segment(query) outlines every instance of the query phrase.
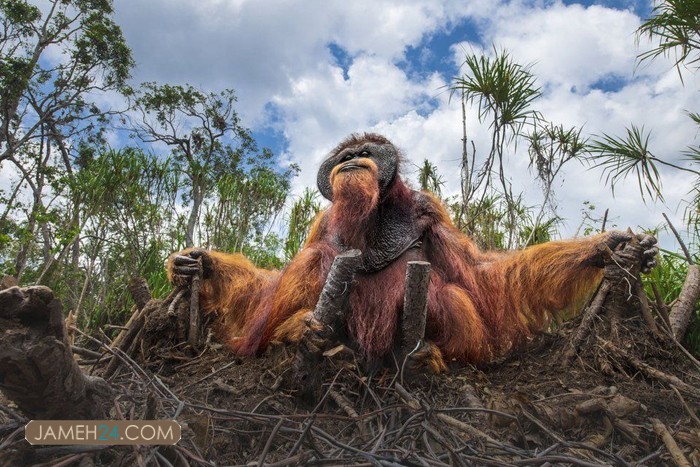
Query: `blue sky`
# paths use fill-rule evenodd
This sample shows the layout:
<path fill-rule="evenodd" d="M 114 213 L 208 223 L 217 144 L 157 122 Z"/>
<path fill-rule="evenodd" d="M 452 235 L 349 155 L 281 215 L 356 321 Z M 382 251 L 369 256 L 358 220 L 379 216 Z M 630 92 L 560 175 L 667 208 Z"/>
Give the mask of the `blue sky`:
<path fill-rule="evenodd" d="M 700 109 L 698 78 L 689 73 L 683 87 L 671 62 L 662 60 L 637 68 L 636 55 L 649 46 L 644 40 L 637 46 L 634 32 L 653 5 L 647 1 L 494 1 L 490 0 L 338 1 L 308 0 L 115 0 L 116 20 L 122 27 L 137 63 L 133 82 L 189 83 L 207 90 L 234 88 L 239 98 L 238 112 L 262 144 L 274 150 L 283 165 L 294 162 L 303 168 L 295 183 L 296 192 L 314 183 L 317 164 L 340 139 L 354 131 L 374 131 L 384 134 L 403 150 L 409 162 L 403 171 L 408 179 L 416 178 L 413 165 L 429 158 L 445 178 L 447 194 L 456 194 L 459 186 L 457 161 L 460 154 L 461 116 L 458 103 L 450 100 L 444 86 L 457 74 L 465 52 L 490 54 L 493 46 L 507 49 L 520 64 L 530 64 L 545 94 L 534 105 L 550 121 L 568 126 L 582 126 L 586 135 L 605 133 L 618 134 L 631 122 L 652 130 L 652 150 L 661 157 L 677 161 L 681 150 L 695 139 L 697 131 L 683 111 Z M 609 206 L 614 223 L 621 227 L 654 226 L 662 222 L 661 212 L 667 212 L 681 224 L 683 202 L 691 185 L 689 176 L 661 169 L 667 204 L 642 204 L 634 181 L 617 188 L 615 201 L 600 179 L 601 172 L 572 163 L 555 186 L 564 237 L 574 234 L 579 224 L 584 200 L 595 204 L 601 214 Z M 526 147 L 509 150 L 507 169 L 515 190 L 524 192 L 527 203 L 536 208 L 543 197 L 527 167 Z M 480 155 L 488 151 L 488 132 L 470 108 L 467 127 Z"/>

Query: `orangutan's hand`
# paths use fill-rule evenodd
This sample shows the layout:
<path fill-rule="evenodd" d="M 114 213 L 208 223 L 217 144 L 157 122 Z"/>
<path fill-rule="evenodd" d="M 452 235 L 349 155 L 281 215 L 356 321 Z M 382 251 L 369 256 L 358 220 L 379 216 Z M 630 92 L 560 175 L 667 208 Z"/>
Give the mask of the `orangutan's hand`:
<path fill-rule="evenodd" d="M 654 236 L 647 234 L 637 234 L 637 237 L 643 250 L 643 256 L 641 266 L 641 272 L 646 274 L 650 273 L 653 268 L 657 266 L 656 256 L 658 255 L 659 249 L 657 244 L 657 240 Z"/>
<path fill-rule="evenodd" d="M 642 233 L 640 234 L 634 234 L 629 231 L 625 232 L 616 230 L 605 233 L 604 242 L 611 250 L 615 251 L 616 249 L 621 250 L 625 249 L 625 244 L 635 238 L 638 242 L 642 253 L 640 269 L 642 273 L 648 273 L 657 265 L 656 256 L 659 251 L 656 238 L 652 235 Z M 602 258 L 600 264 L 602 267 Z"/>
<path fill-rule="evenodd" d="M 176 285 L 185 285 L 191 282 L 193 277 L 199 273 L 200 268 L 199 264 L 201 263 L 202 274 L 202 278 L 206 279 L 211 277 L 213 272 L 213 260 L 206 250 L 202 249 L 191 249 L 172 254 L 168 260 L 168 274 L 171 281 Z"/>

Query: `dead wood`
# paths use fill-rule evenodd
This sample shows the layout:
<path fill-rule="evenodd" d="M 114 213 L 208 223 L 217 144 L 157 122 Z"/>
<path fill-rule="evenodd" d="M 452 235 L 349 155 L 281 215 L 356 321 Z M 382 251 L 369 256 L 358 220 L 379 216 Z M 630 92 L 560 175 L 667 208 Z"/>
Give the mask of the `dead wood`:
<path fill-rule="evenodd" d="M 150 291 L 146 282 L 143 278 L 137 277 L 133 277 L 130 281 L 129 286 L 129 290 L 136 304 L 136 308 L 126 325 L 126 329 L 121 332 L 113 342 L 112 347 L 117 348 L 124 354 L 130 355 L 133 350 L 144 325 L 146 314 L 149 309 L 147 306 L 152 300 Z M 120 353 L 115 353 L 112 357 L 104 373 L 104 378 L 111 378 L 120 366 L 122 359 Z"/>
<path fill-rule="evenodd" d="M 672 308 L 669 315 L 669 321 L 672 333 L 675 339 L 680 342 L 684 336 L 695 310 L 695 306 L 700 296 L 700 266 L 691 263 L 688 267 L 688 272 L 678 299 Z"/>
<path fill-rule="evenodd" d="M 83 357 L 96 360 L 101 358 L 105 355 L 99 352 L 93 351 L 79 346 L 71 345 L 72 352 Z"/>
<path fill-rule="evenodd" d="M 640 312 L 649 330 L 660 340 L 664 340 L 666 336 L 662 333 L 657 325 L 650 308 L 647 296 L 646 295 L 641 280 L 636 280 L 634 287 L 634 294 L 639 302 Z"/>
<path fill-rule="evenodd" d="M 694 260 L 684 242 L 667 215 L 664 212 L 663 215 L 681 247 L 687 260 L 689 265 L 685 281 L 678 299 L 672 307 L 669 317 L 669 322 L 673 336 L 678 342 L 682 341 L 691 319 L 695 310 L 695 305 L 700 297 L 700 267 L 694 263 Z"/>
<path fill-rule="evenodd" d="M 133 276 L 130 280 L 128 287 L 130 293 L 138 309 L 143 309 L 146 305 L 152 298 L 152 296 L 147 282 L 144 278 L 137 276 Z"/>
<path fill-rule="evenodd" d="M 670 386 L 674 386 L 679 390 L 688 394 L 696 398 L 700 398 L 700 390 L 686 383 L 676 376 L 662 371 L 652 366 L 626 351 L 601 338 L 598 338 L 599 343 L 603 349 L 607 350 L 626 361 L 630 365 L 647 377 L 658 380 Z"/>
<path fill-rule="evenodd" d="M 571 339 L 567 349 L 564 354 L 563 362 L 564 366 L 568 364 L 573 360 L 577 354 L 579 347 L 590 331 L 593 325 L 593 321 L 600 312 L 610 290 L 612 284 L 608 281 L 603 281 L 596 293 L 592 301 L 585 311 L 582 318 L 581 323 L 578 327 L 575 334 Z"/>
<path fill-rule="evenodd" d="M 564 323 L 555 333 L 544 333 L 503 361 L 485 368 L 451 366 L 449 373 L 412 379 L 408 392 L 393 368 L 381 368 L 369 373 L 359 368 L 356 355 L 346 346 L 329 347 L 329 343 L 343 338 L 344 305 L 351 287 L 352 271 L 334 275 L 334 281 L 329 281 L 325 307 L 318 306 L 305 344 L 298 347 L 312 352 L 304 372 L 317 380 L 310 386 L 324 396 L 312 398 L 317 403 L 312 411 L 299 404 L 295 366 L 300 359 L 290 358 L 285 347 L 256 358 L 237 358 L 221 348 L 193 355 L 188 342 L 192 288 L 178 288 L 164 301 L 150 300 L 141 333 L 134 338 L 142 352 L 119 353 L 127 363 L 111 377 L 118 394 L 115 409 L 125 418 L 176 419 L 184 425 L 182 441 L 170 449 L 113 447 L 97 452 L 60 451 L 60 455 L 85 455 L 99 465 L 137 465 L 155 460 L 162 465 L 282 465 L 561 465 L 663 465 L 671 461 L 649 422 L 656 417 L 671 432 L 681 454 L 695 464 L 698 436 L 691 428 L 700 394 L 692 385 L 700 381 L 698 372 L 668 339 L 660 340 L 653 332 L 640 301 L 634 245 L 609 254 L 604 281 L 581 321 Z M 0 450 L 12 455 L 24 441 L 0 396 Z M 557 363 L 573 348 L 580 364 L 563 367 Z M 48 461 L 49 451 L 33 448 L 34 460 Z M 17 457 L 14 465 L 29 465 L 28 457 Z M 610 372 L 602 375 L 599 364 L 608 366 Z M 291 376 L 292 385 L 279 386 Z M 199 327 L 199 343 L 206 335 Z M 206 326 L 207 314 L 199 317 Z M 680 391 L 674 396 L 668 388 Z"/>
<path fill-rule="evenodd" d="M 658 342 L 667 342 L 668 338 L 660 329 L 652 313 L 640 279 L 641 265 L 644 255 L 644 248 L 634 234 L 630 241 L 620 245 L 615 251 L 611 251 L 604 243 L 598 247 L 603 256 L 604 264 L 603 279 L 563 355 L 562 361 L 565 365 L 571 363 L 580 352 L 585 341 L 588 346 L 595 345 L 597 339 L 619 341 L 625 334 L 621 329 L 621 323 L 640 316 L 644 323 L 646 331 L 652 334 Z M 604 356 L 596 353 L 595 358 L 597 365 L 607 375 L 612 371 L 610 363 Z M 594 338 L 586 340 L 591 333 Z"/>
<path fill-rule="evenodd" d="M 687 261 L 690 265 L 694 264 L 692 257 L 689 252 L 689 251 L 675 227 L 666 214 L 662 213 L 663 216 L 667 222 L 683 251 Z"/>
<path fill-rule="evenodd" d="M 651 284 L 652 291 L 654 295 L 656 306 L 656 310 L 664 325 L 670 330 L 669 313 L 668 306 L 665 304 L 657 285 L 654 281 Z"/>
<path fill-rule="evenodd" d="M 313 314 L 314 318 L 320 323 L 326 326 L 335 326 L 340 322 L 344 322 L 345 313 L 350 290 L 355 274 L 361 263 L 361 251 L 353 249 L 337 255 L 332 264 L 323 288 Z"/>
<path fill-rule="evenodd" d="M 686 458 L 671 434 L 663 423 L 659 420 L 655 418 L 651 419 L 653 429 L 662 440 L 667 449 L 671 455 L 677 467 L 691 467 L 691 465 Z"/>
<path fill-rule="evenodd" d="M 135 276 L 130 279 L 128 287 L 130 293 L 135 303 L 135 308 L 124 327 L 112 342 L 112 347 L 120 347 L 124 338 L 130 329 L 134 327 L 134 320 L 141 316 L 140 310 L 142 310 L 151 299 L 151 294 L 147 282 L 142 277 Z"/>
<path fill-rule="evenodd" d="M 75 361 L 67 338 L 62 305 L 54 296 L 51 290 L 42 286 L 24 288 L 14 287 L 0 291 L 0 333 L 2 344 L 0 348 L 0 390 L 32 419 L 98 419 L 104 417 L 112 395 L 110 388 L 103 379 L 84 375 Z"/>
<path fill-rule="evenodd" d="M 405 283 L 404 304 L 401 325 L 402 336 L 401 341 L 401 355 L 402 359 L 416 348 L 424 339 L 427 315 L 428 294 L 431 266 L 429 262 L 417 261 L 412 261 L 407 264 Z"/>
<path fill-rule="evenodd" d="M 444 413 L 437 413 L 436 416 L 440 421 L 470 436 L 472 436 L 483 441 L 490 442 L 493 446 L 498 446 L 502 444 L 497 441 L 483 431 L 478 429 Z M 398 381 L 395 385 L 395 390 L 402 400 L 412 409 L 416 411 L 421 410 L 421 403 L 404 388 Z"/>
<path fill-rule="evenodd" d="M 200 329 L 199 291 L 202 278 L 202 274 L 201 257 L 198 261 L 199 272 L 193 277 L 191 287 L 191 294 L 189 312 L 188 341 L 189 345 L 195 350 L 199 345 L 200 337 L 199 333 Z"/>
<path fill-rule="evenodd" d="M 343 325 L 350 291 L 355 274 L 361 264 L 361 254 L 359 250 L 353 249 L 336 256 L 331 266 L 318 301 L 314 310 L 312 321 L 298 346 L 295 359 L 292 384 L 297 383 L 299 387 L 298 395 L 303 401 L 310 402 L 315 398 L 315 393 L 319 386 L 319 376 L 318 365 L 322 358 L 324 351 L 339 337 L 337 329 Z"/>

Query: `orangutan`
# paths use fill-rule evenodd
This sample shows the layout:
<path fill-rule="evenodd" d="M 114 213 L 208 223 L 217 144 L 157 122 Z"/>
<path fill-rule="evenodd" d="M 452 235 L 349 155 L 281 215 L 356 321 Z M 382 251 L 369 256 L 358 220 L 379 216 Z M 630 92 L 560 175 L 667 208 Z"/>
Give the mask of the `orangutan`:
<path fill-rule="evenodd" d="M 401 154 L 387 139 L 374 133 L 348 136 L 320 165 L 317 182 L 321 193 L 333 204 L 317 218 L 300 253 L 280 272 L 256 268 L 244 255 L 192 249 L 173 254 L 167 263 L 170 280 L 177 284 L 186 284 L 199 269 L 196 261 L 201 261 L 203 272 L 200 300 L 202 311 L 216 315 L 219 335 L 236 354 L 249 355 L 261 352 L 272 341 L 299 342 L 307 326 L 334 257 L 350 248 L 362 251 L 361 265 L 350 293 L 345 332 L 349 343 L 370 361 L 378 361 L 390 354 L 395 345 L 403 303 L 406 267 L 409 261 L 429 261 L 432 266 L 428 296 L 425 350 L 420 353 L 434 372 L 445 368 L 445 361 L 483 364 L 512 350 L 547 324 L 553 314 L 580 303 L 601 282 L 603 261 L 598 245 L 602 243 L 613 249 L 633 236 L 616 230 L 588 238 L 549 242 L 513 252 L 481 252 L 470 238 L 455 227 L 441 202 L 429 193 L 413 190 L 400 178 Z M 645 249 L 642 270 L 647 273 L 656 263 L 656 239 L 648 235 L 637 235 Z"/>

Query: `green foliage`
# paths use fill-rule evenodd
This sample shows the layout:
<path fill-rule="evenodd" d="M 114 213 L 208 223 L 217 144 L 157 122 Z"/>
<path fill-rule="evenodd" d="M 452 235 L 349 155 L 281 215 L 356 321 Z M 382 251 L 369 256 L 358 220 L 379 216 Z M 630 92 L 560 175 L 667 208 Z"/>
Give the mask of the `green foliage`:
<path fill-rule="evenodd" d="M 452 215 L 453 224 L 457 225 L 458 217 L 461 215 L 465 221 L 460 228 L 472 238 L 482 250 L 504 250 L 509 249 L 509 236 L 514 234 L 517 239 L 521 240 L 522 246 L 527 246 L 526 242 L 532 233 L 534 220 L 530 209 L 524 205 L 520 196 L 515 200 L 514 209 L 509 208 L 508 204 L 501 195 L 487 196 L 478 203 L 468 203 L 465 207 L 461 201 L 453 198 L 446 200 L 446 204 Z M 528 244 L 533 244 L 550 239 L 556 231 L 556 221 L 549 223 L 544 223 L 536 228 L 536 235 Z"/>
<path fill-rule="evenodd" d="M 558 224 L 560 220 L 558 217 L 554 217 L 541 222 L 539 222 L 534 225 L 527 225 L 523 227 L 519 234 L 520 236 L 520 243 L 525 247 L 552 241 L 558 230 Z"/>
<path fill-rule="evenodd" d="M 288 212 L 286 221 L 288 228 L 287 236 L 284 243 L 284 257 L 286 261 L 290 261 L 300 250 L 305 243 L 311 223 L 317 216 L 321 210 L 320 195 L 316 189 L 306 188 L 300 197 L 295 200 Z"/>
<path fill-rule="evenodd" d="M 291 177 L 296 173 L 293 169 L 279 171 L 272 167 L 271 153 L 265 152 L 263 156 L 253 160 L 252 165 L 233 167 L 218 177 L 212 199 L 205 200 L 205 213 L 203 225 L 204 234 L 207 239 L 207 244 L 213 248 L 228 251 L 240 251 L 246 245 L 263 241 L 276 218 L 283 209 L 290 187 Z"/>
<path fill-rule="evenodd" d="M 0 35 L 3 45 L 0 49 L 0 106 L 3 110 L 0 128 L 3 139 L 10 142 L 0 155 L 0 161 L 11 158 L 38 137 L 53 140 L 63 151 L 70 152 L 70 145 L 63 141 L 70 138 L 78 141 L 78 135 L 97 131 L 97 122 L 104 122 L 108 115 L 89 102 L 91 94 L 119 89 L 129 76 L 134 63 L 120 28 L 111 18 L 113 11 L 111 1 L 83 1 L 51 0 L 43 11 L 21 0 L 1 0 L 0 5 Z M 64 52 L 58 62 L 40 60 L 47 49 L 55 46 L 60 47 Z M 37 122 L 36 115 L 43 115 L 43 120 Z"/>
<path fill-rule="evenodd" d="M 438 174 L 436 166 L 427 159 L 425 159 L 423 165 L 419 167 L 418 178 L 418 182 L 420 190 L 429 191 L 438 197 L 442 197 L 442 188 L 445 183 L 442 176 Z"/>
<path fill-rule="evenodd" d="M 41 12 L 39 8 L 23 0 L 0 0 L 0 12 L 9 24 L 15 29 L 19 31 L 24 35 L 30 35 L 34 30 L 29 26 L 41 18 Z"/>
<path fill-rule="evenodd" d="M 517 134 L 520 128 L 533 114 L 530 104 L 541 95 L 541 89 L 535 86 L 535 77 L 530 71 L 530 66 L 523 66 L 515 63 L 506 51 L 499 51 L 494 48 L 494 57 L 472 54 L 466 56 L 464 64 L 467 69 L 465 75 L 455 78 L 450 88 L 452 92 L 462 94 L 467 101 L 477 103 L 480 121 L 484 121 L 491 115 L 491 124 L 495 129 L 506 128 L 511 128 L 513 136 Z"/>
<path fill-rule="evenodd" d="M 100 75 L 106 87 L 121 87 L 129 77 L 131 69 L 134 64 L 130 50 L 123 39 L 122 32 L 119 26 L 105 14 L 106 10 L 111 13 L 111 5 L 106 1 L 108 8 L 102 8 L 93 11 L 86 8 L 86 15 L 82 22 L 83 34 L 78 37 L 71 52 L 74 62 L 79 65 L 83 72 L 88 73 L 95 67 L 95 63 L 103 64 L 104 72 Z"/>
<path fill-rule="evenodd" d="M 624 180 L 631 174 L 635 176 L 643 199 L 645 193 L 651 197 L 663 200 L 661 184 L 656 163 L 660 161 L 651 152 L 649 148 L 650 133 L 645 133 L 644 129 L 631 124 L 631 128 L 626 129 L 626 136 L 622 138 L 605 134 L 593 140 L 590 145 L 590 151 L 593 155 L 592 159 L 597 167 L 602 167 L 606 182 L 611 186 L 614 194 L 615 185 Z"/>
<path fill-rule="evenodd" d="M 451 95 L 459 95 L 462 101 L 462 108 L 465 113 L 465 103 L 477 104 L 479 121 L 484 122 L 489 120 L 491 147 L 485 158 L 477 167 L 475 150 L 470 162 L 467 147 L 465 115 L 463 117 L 464 133 L 462 163 L 462 194 L 461 205 L 456 208 L 456 224 L 472 235 L 479 235 L 478 230 L 473 230 L 475 220 L 483 215 L 490 217 L 489 213 L 479 212 L 492 209 L 490 199 L 502 197 L 506 204 L 507 226 L 506 248 L 513 248 L 518 239 L 517 230 L 521 208 L 518 196 L 514 195 L 504 165 L 507 147 L 519 137 L 527 124 L 534 124 L 540 114 L 530 107 L 541 94 L 529 66 L 523 66 L 515 62 L 506 51 L 499 51 L 494 48 L 494 58 L 484 55 L 468 54 L 464 61 L 465 74 L 452 80 L 450 87 Z M 495 185 L 494 177 L 498 177 L 499 186 Z"/>
<path fill-rule="evenodd" d="M 282 240 L 275 234 L 269 234 L 260 236 L 253 241 L 243 246 L 242 253 L 254 262 L 258 266 L 267 269 L 280 269 L 284 266 L 284 262 L 280 258 L 278 254 L 282 246 Z"/>
<path fill-rule="evenodd" d="M 695 66 L 700 59 L 698 52 L 700 48 L 700 3 L 694 0 L 662 0 L 657 2 L 653 9 L 651 16 L 642 23 L 637 32 L 639 37 L 646 36 L 651 40 L 658 40 L 658 45 L 639 55 L 640 60 L 652 60 L 660 56 L 675 55 L 675 63 L 678 68 L 682 63 Z"/>
<path fill-rule="evenodd" d="M 574 127 L 566 129 L 561 125 L 546 122 L 535 126 L 531 132 L 525 136 L 529 144 L 528 151 L 530 158 L 530 166 L 535 168 L 538 179 L 550 186 L 552 181 L 563 165 L 571 160 L 577 159 L 587 152 L 587 140 L 581 136 L 581 129 Z"/>
<path fill-rule="evenodd" d="M 185 246 L 195 245 L 196 227 L 201 213 L 205 210 L 207 244 L 239 252 L 250 234 L 260 235 L 266 224 L 281 210 L 289 188 L 289 181 L 296 172 L 296 166 L 280 173 L 272 168 L 273 154 L 267 149 L 259 150 L 248 129 L 242 127 L 234 105 L 237 99 L 232 89 L 217 93 L 201 91 L 189 85 L 180 86 L 145 83 L 138 89 L 130 92 L 134 107 L 141 115 L 141 121 L 134 124 L 134 133 L 143 143 L 163 142 L 171 148 L 172 161 L 183 175 L 189 189 L 182 192 L 184 201 L 191 205 L 185 231 Z M 214 205 L 207 201 L 213 194 L 216 198 Z"/>
<path fill-rule="evenodd" d="M 659 255 L 658 262 L 658 266 L 652 270 L 650 274 L 643 277 L 646 291 L 649 297 L 654 297 L 651 284 L 655 284 L 664 303 L 670 303 L 679 296 L 687 271 L 687 261 L 683 258 L 670 252 Z"/>

